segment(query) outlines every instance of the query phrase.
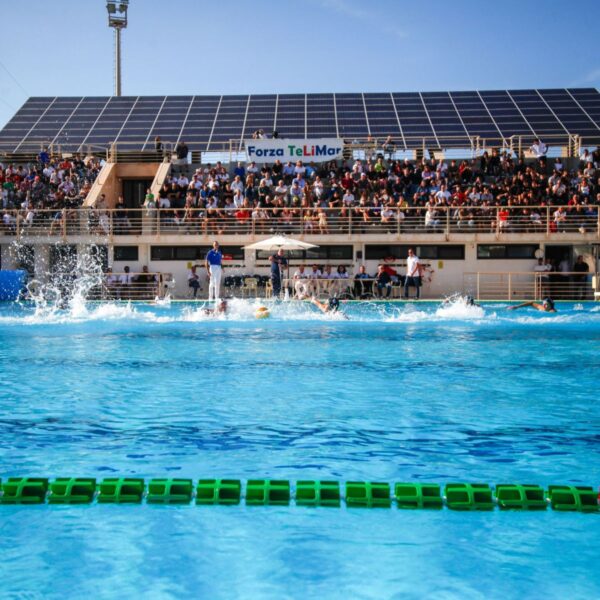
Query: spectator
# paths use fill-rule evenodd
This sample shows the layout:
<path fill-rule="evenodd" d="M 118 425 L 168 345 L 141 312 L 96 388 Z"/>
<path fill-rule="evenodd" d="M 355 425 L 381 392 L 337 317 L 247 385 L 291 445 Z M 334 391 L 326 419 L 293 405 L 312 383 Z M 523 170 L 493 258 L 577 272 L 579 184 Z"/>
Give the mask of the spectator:
<path fill-rule="evenodd" d="M 407 270 L 404 285 L 404 298 L 409 299 L 409 287 L 411 286 L 415 287 L 416 293 L 415 295 L 416 299 L 420 299 L 421 276 L 421 263 L 411 247 L 408 249 L 407 266 Z"/>
<path fill-rule="evenodd" d="M 573 272 L 578 273 L 572 276 L 574 290 L 573 299 L 576 300 L 585 300 L 587 292 L 586 289 L 587 275 L 589 272 L 589 266 L 585 261 L 583 256 L 579 255 L 576 260 L 575 264 L 573 266 Z"/>
<path fill-rule="evenodd" d="M 182 140 L 176 145 L 175 152 L 178 165 L 183 165 L 187 164 L 188 159 L 189 149 L 185 142 Z"/>
<path fill-rule="evenodd" d="M 380 298 L 384 296 L 384 289 L 386 298 L 390 297 L 392 289 L 392 283 L 390 275 L 386 272 L 385 265 L 381 264 L 378 266 L 378 270 L 377 274 L 375 278 L 376 286 L 375 285 L 376 295 Z"/>
<path fill-rule="evenodd" d="M 200 278 L 197 272 L 197 266 L 192 264 L 188 273 L 188 285 L 193 291 L 193 296 L 194 300 L 197 296 L 197 293 L 201 286 L 200 283 Z"/>

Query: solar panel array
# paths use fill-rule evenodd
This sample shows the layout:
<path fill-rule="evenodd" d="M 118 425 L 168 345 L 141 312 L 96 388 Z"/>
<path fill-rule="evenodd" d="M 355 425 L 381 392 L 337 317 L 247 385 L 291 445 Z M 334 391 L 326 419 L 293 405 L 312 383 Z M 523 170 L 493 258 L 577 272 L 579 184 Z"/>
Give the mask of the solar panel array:
<path fill-rule="evenodd" d="M 537 136 L 549 143 L 575 133 L 582 136 L 586 145 L 600 144 L 600 93 L 594 88 L 562 89 L 397 93 L 285 94 L 273 95 L 76 97 L 30 97 L 0 133 L 0 150 L 7 152 L 26 152 L 35 143 L 59 144 L 64 150 L 77 151 L 89 146 L 105 147 L 112 142 L 128 142 L 132 150 L 153 150 L 156 135 L 166 142 L 185 141 L 191 150 L 223 150 L 229 141 L 250 138 L 255 130 L 262 129 L 269 135 L 276 129 L 282 138 L 340 137 L 347 139 L 393 136 L 401 147 L 411 148 L 420 147 L 424 138 L 428 147 L 448 148 L 470 146 L 469 139 L 477 136 L 488 139 L 507 139 L 514 135 L 532 139 Z"/>

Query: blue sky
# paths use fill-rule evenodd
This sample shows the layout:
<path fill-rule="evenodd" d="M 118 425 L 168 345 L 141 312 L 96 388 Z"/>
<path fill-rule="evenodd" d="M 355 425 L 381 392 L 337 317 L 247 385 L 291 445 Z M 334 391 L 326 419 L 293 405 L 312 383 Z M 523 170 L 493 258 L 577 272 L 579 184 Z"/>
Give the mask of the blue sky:
<path fill-rule="evenodd" d="M 600 87 L 600 53 L 596 52 L 600 30 L 600 0 L 504 0 L 497 2 L 467 0 L 415 2 L 411 0 L 278 0 L 220 0 L 216 3 L 205 0 L 130 0 L 129 26 L 123 37 L 123 95 L 385 91 L 414 91 L 579 86 Z M 3 27 L 0 44 L 0 126 L 4 125 L 29 95 L 111 95 L 113 88 L 113 36 L 107 25 L 105 0 L 30 0 L 24 5 L 5 6 L 3 11 L 12 25 Z"/>

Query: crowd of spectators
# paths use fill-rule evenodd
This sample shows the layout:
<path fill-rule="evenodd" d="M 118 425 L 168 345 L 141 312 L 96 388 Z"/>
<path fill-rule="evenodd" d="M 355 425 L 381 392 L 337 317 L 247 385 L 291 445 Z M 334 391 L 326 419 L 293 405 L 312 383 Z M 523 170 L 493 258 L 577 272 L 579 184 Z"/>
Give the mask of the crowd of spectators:
<path fill-rule="evenodd" d="M 156 198 L 149 193 L 144 204 L 145 209 L 170 209 L 170 219 L 178 225 L 201 226 L 214 232 L 224 232 L 231 225 L 253 224 L 257 231 L 293 231 L 301 220 L 303 232 L 329 234 L 351 219 L 360 229 L 375 225 L 409 229 L 419 227 L 431 232 L 446 226 L 447 212 L 453 228 L 464 229 L 536 232 L 549 226 L 551 230 L 583 229 L 597 217 L 596 205 L 600 204 L 600 148 L 593 152 L 582 151 L 578 165 L 569 171 L 559 157 L 551 162 L 546 157 L 547 147 L 537 140 L 530 150 L 535 158 L 527 160 L 497 149 L 484 152 L 481 157 L 469 160 L 396 160 L 391 153 L 381 152 L 365 159 L 315 164 L 276 162 L 272 165 L 238 164 L 231 173 L 222 163 L 201 167 L 191 173 L 179 168 L 168 178 Z"/>
<path fill-rule="evenodd" d="M 0 164 L 0 183 L 2 195 L 3 224 L 6 230 L 14 227 L 19 219 L 24 226 L 32 226 L 37 219 L 52 220 L 54 212 L 62 214 L 63 209 L 73 211 L 81 206 L 101 168 L 101 162 L 93 157 L 83 157 L 76 155 L 71 157 L 53 158 L 45 151 L 41 151 L 36 162 L 26 165 Z"/>
<path fill-rule="evenodd" d="M 388 141 L 381 149 L 364 158 L 315 164 L 282 162 L 260 166 L 255 163 L 239 163 L 231 169 L 220 163 L 188 170 L 187 160 L 182 157 L 156 196 L 149 189 L 142 206 L 145 216 L 160 220 L 161 225 L 211 233 L 242 232 L 251 227 L 259 233 L 277 232 L 334 233 L 353 223 L 357 233 L 369 229 L 441 231 L 449 224 L 453 230 L 476 231 L 585 231 L 595 223 L 600 202 L 600 150 L 583 150 L 575 167 L 568 169 L 560 158 L 549 160 L 544 142 L 536 141 L 531 148 L 531 159 L 518 157 L 506 150 L 492 149 L 471 160 L 399 159 Z M 42 151 L 36 164 L 26 166 L 0 165 L 4 227 L 11 228 L 19 218 L 25 226 L 32 223 L 41 209 L 50 209 L 58 214 L 64 209 L 73 210 L 81 205 L 101 167 L 101 163 L 93 157 L 54 159 Z M 117 205 L 120 233 L 126 233 L 135 217 L 127 218 L 123 202 Z M 102 212 L 112 203 L 96 207 Z"/>

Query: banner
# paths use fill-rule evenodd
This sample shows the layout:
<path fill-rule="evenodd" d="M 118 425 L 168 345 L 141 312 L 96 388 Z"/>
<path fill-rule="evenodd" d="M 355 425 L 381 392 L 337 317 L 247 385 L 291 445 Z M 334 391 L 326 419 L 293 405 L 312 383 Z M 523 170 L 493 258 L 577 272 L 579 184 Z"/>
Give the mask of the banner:
<path fill-rule="evenodd" d="M 290 161 L 295 163 L 299 160 L 305 163 L 331 161 L 342 157 L 343 149 L 343 140 L 335 138 L 321 138 L 317 139 L 269 139 L 249 140 L 245 141 L 247 160 L 263 163 L 273 163 L 278 160 L 284 163 Z"/>

